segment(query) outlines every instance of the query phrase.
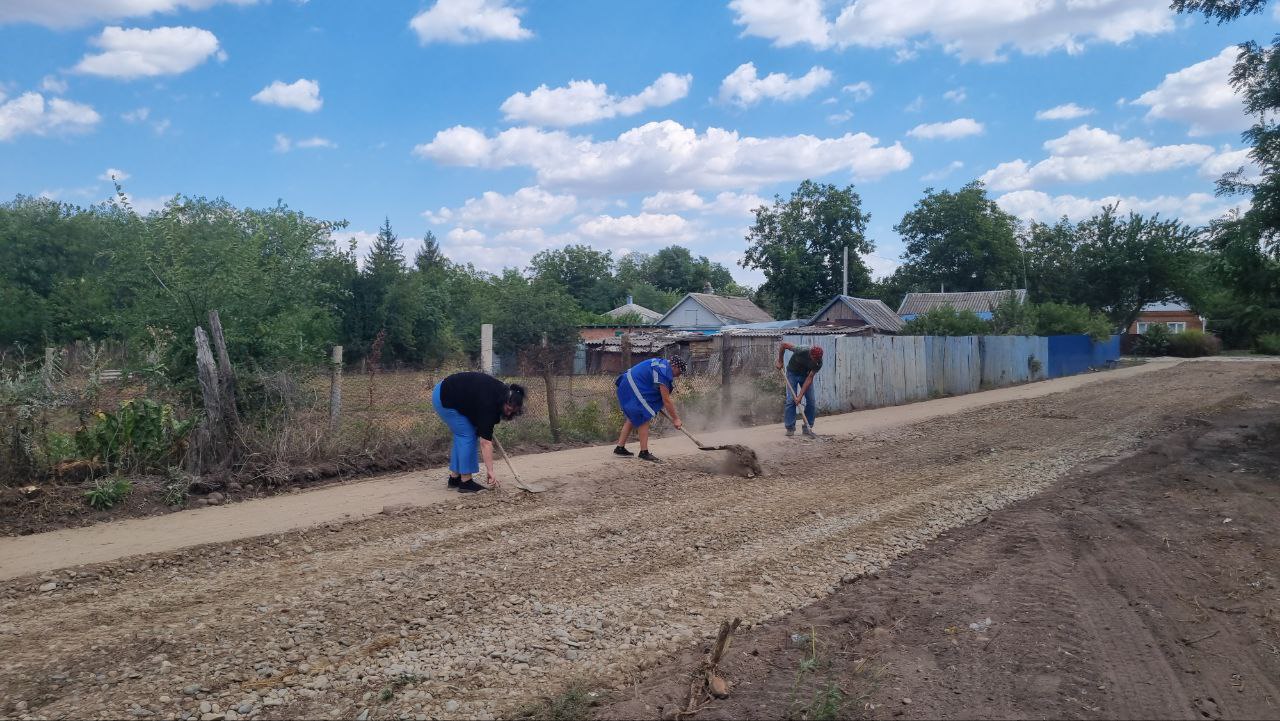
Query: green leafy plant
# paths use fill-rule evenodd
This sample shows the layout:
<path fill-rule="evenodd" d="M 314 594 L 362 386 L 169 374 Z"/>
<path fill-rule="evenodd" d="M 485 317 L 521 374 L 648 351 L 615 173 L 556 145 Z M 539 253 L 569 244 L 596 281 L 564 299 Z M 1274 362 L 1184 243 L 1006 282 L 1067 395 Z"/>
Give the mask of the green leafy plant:
<path fill-rule="evenodd" d="M 94 487 L 85 492 L 85 496 L 89 505 L 97 510 L 106 510 L 112 508 L 124 499 L 132 490 L 132 484 L 128 479 L 120 477 L 96 480 Z"/>
<path fill-rule="evenodd" d="M 991 323 L 983 320 L 972 310 L 957 311 L 949 306 L 939 306 L 917 316 L 906 323 L 903 331 L 904 335 L 960 336 L 987 335 L 993 332 Z"/>
<path fill-rule="evenodd" d="M 123 402 L 115 412 L 98 412 L 93 423 L 77 433 L 75 440 L 81 455 L 88 459 L 96 459 L 109 469 L 118 470 L 143 471 L 172 466 L 181 456 L 185 439 L 195 424 L 195 419 L 178 420 L 171 405 L 158 403 L 149 399 L 137 399 Z"/>
<path fill-rule="evenodd" d="M 1256 349 L 1259 353 L 1271 355 L 1280 355 L 1280 333 L 1271 333 L 1258 336 L 1256 344 Z"/>
<path fill-rule="evenodd" d="M 1138 338 L 1134 350 L 1135 354 L 1143 356 L 1160 356 L 1167 355 L 1169 351 L 1170 335 L 1166 326 L 1162 324 L 1153 324 L 1148 327 L 1147 331 Z"/>
<path fill-rule="evenodd" d="M 1216 337 L 1198 330 L 1189 330 L 1174 334 L 1169 337 L 1168 348 L 1168 354 L 1179 357 L 1199 357 L 1215 355 L 1221 352 L 1221 343 Z"/>
<path fill-rule="evenodd" d="M 516 712 L 515 718 L 530 721 L 584 721 L 591 718 L 591 708 L 599 702 L 598 694 L 594 693 L 583 682 L 575 682 L 554 696 L 527 705 Z"/>
<path fill-rule="evenodd" d="M 1032 375 L 1038 374 L 1041 370 L 1043 366 L 1041 361 L 1034 356 L 1028 356 L 1028 369 Z"/>

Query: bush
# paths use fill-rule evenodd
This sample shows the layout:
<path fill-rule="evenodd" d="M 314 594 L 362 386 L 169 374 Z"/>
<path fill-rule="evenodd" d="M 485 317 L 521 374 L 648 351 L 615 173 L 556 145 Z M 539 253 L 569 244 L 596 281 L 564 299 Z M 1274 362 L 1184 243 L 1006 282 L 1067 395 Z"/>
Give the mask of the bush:
<path fill-rule="evenodd" d="M 1221 341 L 1214 336 L 1198 330 L 1188 330 L 1169 336 L 1168 351 L 1170 355 L 1181 357 L 1198 357 L 1216 355 L 1221 352 Z"/>
<path fill-rule="evenodd" d="M 195 424 L 195 419 L 179 420 L 175 418 L 172 406 L 146 399 L 124 401 L 116 412 L 98 412 L 94 423 L 76 434 L 75 441 L 80 453 L 87 459 L 96 459 L 109 468 L 143 472 L 156 469 L 165 469 L 179 461 L 184 451 L 184 440 Z"/>
<path fill-rule="evenodd" d="M 116 505 L 126 497 L 132 491 L 132 483 L 127 479 L 118 477 L 110 479 L 101 479 L 96 482 L 93 488 L 85 492 L 85 496 L 89 505 L 97 510 L 106 510 Z"/>
<path fill-rule="evenodd" d="M 1259 353 L 1271 355 L 1280 355 L 1280 333 L 1270 333 L 1259 336 L 1256 343 L 1256 349 Z"/>
<path fill-rule="evenodd" d="M 992 334 L 992 327 L 990 323 L 979 318 L 975 312 L 970 310 L 957 311 L 949 306 L 939 306 L 915 317 L 904 325 L 903 335 L 962 336 L 983 335 Z"/>
<path fill-rule="evenodd" d="M 1035 306 L 1036 315 L 1035 334 L 1043 336 L 1078 334 L 1086 334 L 1099 341 L 1108 339 L 1112 332 L 1112 325 L 1105 315 L 1090 310 L 1087 306 L 1047 302 Z"/>
<path fill-rule="evenodd" d="M 1142 356 L 1163 356 L 1169 354 L 1170 335 L 1166 326 L 1162 324 L 1151 324 L 1145 333 L 1139 336 L 1134 348 L 1134 354 Z"/>

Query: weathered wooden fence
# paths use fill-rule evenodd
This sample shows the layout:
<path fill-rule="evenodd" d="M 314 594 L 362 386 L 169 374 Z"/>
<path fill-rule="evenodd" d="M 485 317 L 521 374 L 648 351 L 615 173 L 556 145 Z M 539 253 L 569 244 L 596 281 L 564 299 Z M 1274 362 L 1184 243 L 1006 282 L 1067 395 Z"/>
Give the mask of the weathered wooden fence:
<path fill-rule="evenodd" d="M 1050 338 L 1034 336 L 975 336 L 953 337 L 915 336 L 883 336 L 861 337 L 792 335 L 784 339 L 797 345 L 823 347 L 825 356 L 824 369 L 814 378 L 818 406 L 826 412 L 841 412 L 854 409 L 901 404 L 944 395 L 957 395 L 995 387 L 1046 379 L 1050 376 Z M 1114 350 L 1115 344 L 1103 342 L 1093 356 L 1103 361 Z"/>

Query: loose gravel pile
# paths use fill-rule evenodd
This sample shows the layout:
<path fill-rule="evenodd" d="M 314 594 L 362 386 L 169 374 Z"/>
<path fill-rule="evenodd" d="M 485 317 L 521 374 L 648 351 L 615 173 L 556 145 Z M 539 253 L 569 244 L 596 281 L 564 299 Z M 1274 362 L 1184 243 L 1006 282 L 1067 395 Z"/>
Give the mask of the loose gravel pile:
<path fill-rule="evenodd" d="M 874 435 L 797 444 L 787 454 L 766 459 L 763 478 L 747 480 L 719 475 L 709 454 L 662 466 L 619 460 L 608 474 L 573 477 L 553 494 L 464 497 L 452 505 L 20 579 L 0 585 L 0 718 L 109 717 L 216 719 L 496 717 L 576 676 L 621 686 L 666 654 L 712 635 L 721 619 L 738 616 L 752 624 L 775 618 L 831 592 L 840 582 L 877 570 L 940 533 L 1040 490 L 1074 467 L 1122 453 L 1182 419 L 1247 399 L 1251 384 L 1276 382 L 1276 371 L 1261 366 L 1189 364 L 1135 378 L 1093 384 L 1069 393 L 997 405 Z"/>

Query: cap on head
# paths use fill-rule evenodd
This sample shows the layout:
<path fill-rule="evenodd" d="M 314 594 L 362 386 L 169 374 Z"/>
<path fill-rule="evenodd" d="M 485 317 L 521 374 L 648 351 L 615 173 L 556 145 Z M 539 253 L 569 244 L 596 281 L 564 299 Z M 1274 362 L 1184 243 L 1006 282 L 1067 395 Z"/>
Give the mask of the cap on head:
<path fill-rule="evenodd" d="M 813 359 L 818 360 L 822 359 L 824 351 L 821 347 L 815 346 L 810 349 L 810 354 Z"/>
<path fill-rule="evenodd" d="M 687 365 L 684 359 L 679 356 L 674 356 L 669 361 L 673 369 L 682 374 L 687 371 Z"/>

